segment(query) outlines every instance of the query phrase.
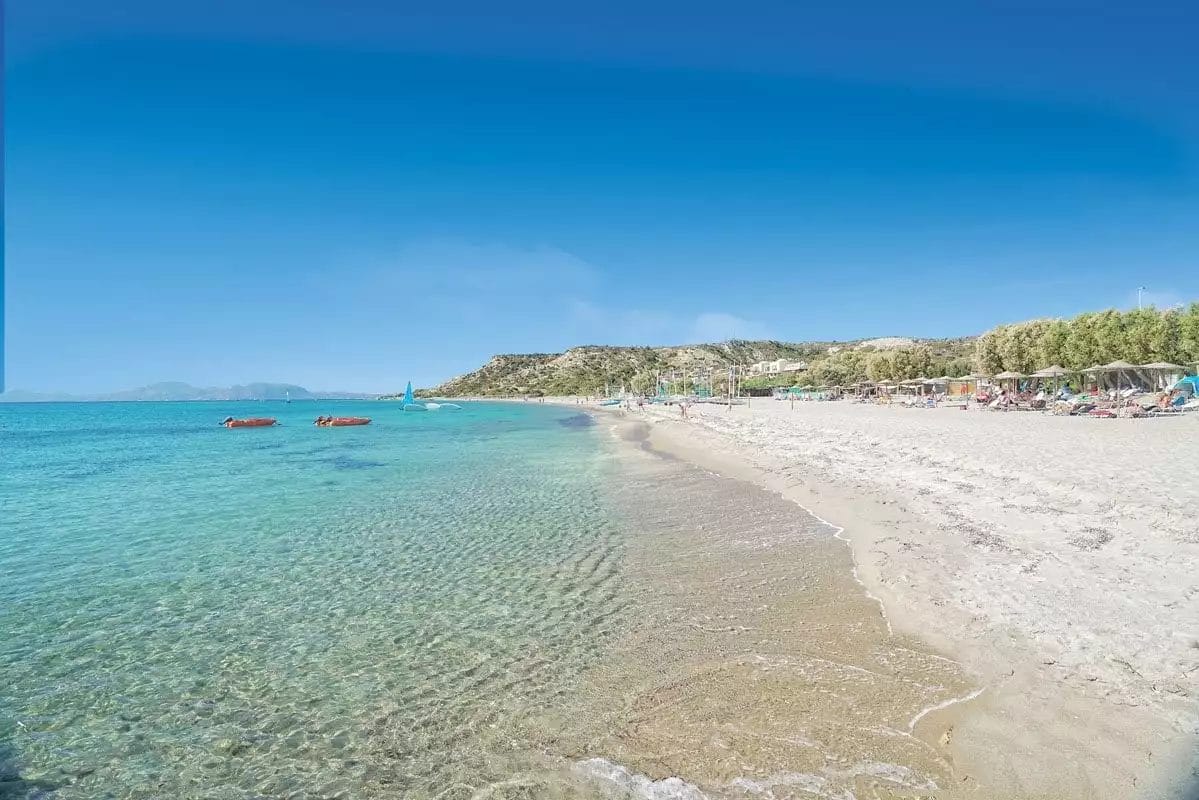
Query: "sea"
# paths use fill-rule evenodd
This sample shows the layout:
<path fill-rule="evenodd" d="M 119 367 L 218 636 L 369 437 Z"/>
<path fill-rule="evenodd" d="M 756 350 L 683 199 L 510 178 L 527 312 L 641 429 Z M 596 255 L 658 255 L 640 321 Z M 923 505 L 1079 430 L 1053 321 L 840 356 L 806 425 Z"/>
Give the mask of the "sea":
<path fill-rule="evenodd" d="M 779 495 L 655 448 L 641 414 L 529 402 L 463 403 L 461 408 L 413 413 L 387 401 L 0 404 L 0 800 L 594 800 L 744 800 L 812 794 L 847 799 L 927 794 L 954 780 L 930 714 L 974 690 L 955 663 L 894 632 L 854 576 L 852 556 L 835 529 Z M 277 427 L 226 429 L 225 417 L 276 416 Z M 367 427 L 314 427 L 315 417 L 371 416 Z M 724 410 L 695 408 L 693 419 Z"/>
<path fill-rule="evenodd" d="M 590 417 L 575 410 L 532 403 L 472 403 L 419 414 L 382 401 L 9 404 L 0 411 L 0 797 L 111 798 L 435 797 L 458 786 L 460 795 L 529 769 L 549 715 L 569 706 L 571 683 L 620 631 L 624 604 L 619 589 L 623 532 L 601 488 L 609 465 Z M 317 428 L 317 415 L 371 416 L 367 427 Z M 218 424 L 226 417 L 273 416 L 276 427 L 227 429 Z"/>

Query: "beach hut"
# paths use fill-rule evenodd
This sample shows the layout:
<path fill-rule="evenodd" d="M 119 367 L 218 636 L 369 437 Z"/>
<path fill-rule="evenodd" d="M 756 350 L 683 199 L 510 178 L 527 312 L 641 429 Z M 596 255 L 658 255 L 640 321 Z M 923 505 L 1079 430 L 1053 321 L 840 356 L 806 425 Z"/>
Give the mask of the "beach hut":
<path fill-rule="evenodd" d="M 1121 360 L 1117 360 L 1105 365 L 1090 368 L 1083 372 L 1094 373 L 1098 375 L 1115 375 L 1115 387 L 1117 392 L 1121 391 L 1126 383 L 1132 388 L 1132 383 L 1131 378 L 1126 381 L 1126 375 L 1135 371 L 1137 367 L 1129 362 Z"/>
<path fill-rule="evenodd" d="M 949 395 L 957 397 L 967 397 L 972 396 L 977 393 L 980 381 L 988 378 L 990 376 L 979 374 L 971 373 L 960 377 L 949 380 Z"/>
<path fill-rule="evenodd" d="M 1152 375 L 1156 388 L 1165 388 L 1173 385 L 1181 378 L 1185 371 L 1185 367 L 1167 362 L 1154 362 L 1149 364 L 1140 365 L 1139 369 Z"/>
<path fill-rule="evenodd" d="M 1118 360 L 1104 366 L 1110 372 L 1114 372 L 1117 376 L 1117 390 L 1121 389 L 1126 383 L 1129 388 L 1133 387 L 1133 378 L 1135 375 L 1137 366 L 1122 360 Z"/>
<path fill-rule="evenodd" d="M 925 393 L 940 394 L 948 394 L 948 384 L 951 379 L 947 376 L 943 376 L 938 378 L 924 379 L 922 382 Z"/>
<path fill-rule="evenodd" d="M 1090 376 L 1093 383 L 1091 386 L 1084 386 L 1084 390 L 1089 391 L 1092 389 L 1096 391 L 1099 389 L 1099 375 L 1103 372 L 1103 367 L 1100 365 L 1093 365 L 1080 371 L 1084 375 Z"/>

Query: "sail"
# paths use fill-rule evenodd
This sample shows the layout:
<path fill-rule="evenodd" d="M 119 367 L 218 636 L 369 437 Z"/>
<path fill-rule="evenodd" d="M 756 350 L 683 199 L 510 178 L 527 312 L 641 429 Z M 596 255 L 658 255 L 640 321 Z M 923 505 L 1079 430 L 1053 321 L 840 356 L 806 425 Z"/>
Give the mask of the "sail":
<path fill-rule="evenodd" d="M 406 388 L 402 401 L 406 405 L 412 404 L 415 402 L 411 380 L 409 381 Z"/>

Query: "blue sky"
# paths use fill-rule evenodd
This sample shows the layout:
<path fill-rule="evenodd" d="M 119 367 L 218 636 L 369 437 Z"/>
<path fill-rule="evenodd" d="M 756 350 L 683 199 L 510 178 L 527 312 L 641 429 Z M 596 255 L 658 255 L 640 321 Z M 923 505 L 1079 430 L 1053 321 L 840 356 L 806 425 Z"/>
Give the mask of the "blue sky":
<path fill-rule="evenodd" d="M 978 332 L 1000 322 L 1134 304 L 1138 285 L 1160 306 L 1199 298 L 1199 61 L 1193 50 L 1199 12 L 1179 5 L 1034 5 L 1001 13 L 948 4 L 850 4 L 813 12 L 793 3 L 594 4 L 490 3 L 277 2 L 192 4 L 16 0 L 6 17 L 6 314 L 8 387 L 46 391 L 104 391 L 170 379 L 215 386 L 255 380 L 288 381 L 319 389 L 385 390 L 436 381 L 478 365 L 497 352 L 555 351 L 577 344 L 664 344 L 725 338 L 829 339 L 884 335 L 945 336 Z"/>

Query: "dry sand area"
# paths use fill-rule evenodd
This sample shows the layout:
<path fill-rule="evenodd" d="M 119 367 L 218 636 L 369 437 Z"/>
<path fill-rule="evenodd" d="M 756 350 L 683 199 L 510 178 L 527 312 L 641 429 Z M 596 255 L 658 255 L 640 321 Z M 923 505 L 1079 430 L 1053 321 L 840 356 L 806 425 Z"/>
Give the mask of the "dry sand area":
<path fill-rule="evenodd" d="M 672 406 L 612 412 L 606 418 L 645 421 L 654 450 L 680 457 L 728 479 L 753 482 L 843 528 L 844 564 L 824 550 L 780 550 L 778 507 L 759 499 L 707 498 L 726 509 L 727 529 L 677 531 L 675 549 L 692 554 L 684 563 L 662 566 L 661 584 L 691 587 L 668 603 L 680 608 L 702 596 L 711 619 L 701 624 L 693 607 L 686 617 L 714 637 L 756 637 L 730 632 L 770 605 L 754 648 L 728 649 L 720 667 L 672 649 L 672 661 L 712 672 L 685 680 L 684 718 L 663 723 L 651 714 L 632 727 L 610 719 L 612 735 L 579 752 L 611 752 L 616 762 L 652 777 L 701 775 L 703 786 L 726 785 L 718 794 L 772 797 L 960 796 L 996 798 L 1184 798 L 1195 792 L 1199 687 L 1199 419 L 1091 420 L 1016 412 L 937 410 L 762 399 L 747 407 L 693 406 L 686 422 Z M 722 759 L 738 731 L 687 738 L 701 716 L 731 725 L 739 707 L 753 736 L 775 736 L 776 752 L 761 759 L 779 770 L 757 782 Z M 671 583 L 667 575 L 685 575 L 688 563 L 715 570 L 711 591 L 696 594 L 699 578 Z M 773 551 L 753 567 L 736 553 L 756 543 Z M 824 564 L 806 577 L 786 570 L 787 558 Z M 815 736 L 795 734 L 806 707 L 818 721 Z M 729 686 L 764 686 L 770 689 L 730 700 Z M 664 757 L 649 765 L 635 754 L 655 750 Z M 672 690 L 659 687 L 638 702 L 649 703 Z M 866 625 L 846 634 L 846 613 Z M 854 689 L 858 669 L 875 675 Z M 779 628 L 778 608 L 795 624 Z M 825 744 L 814 749 L 803 744 L 823 736 Z M 801 708 L 784 711 L 788 696 Z"/>

